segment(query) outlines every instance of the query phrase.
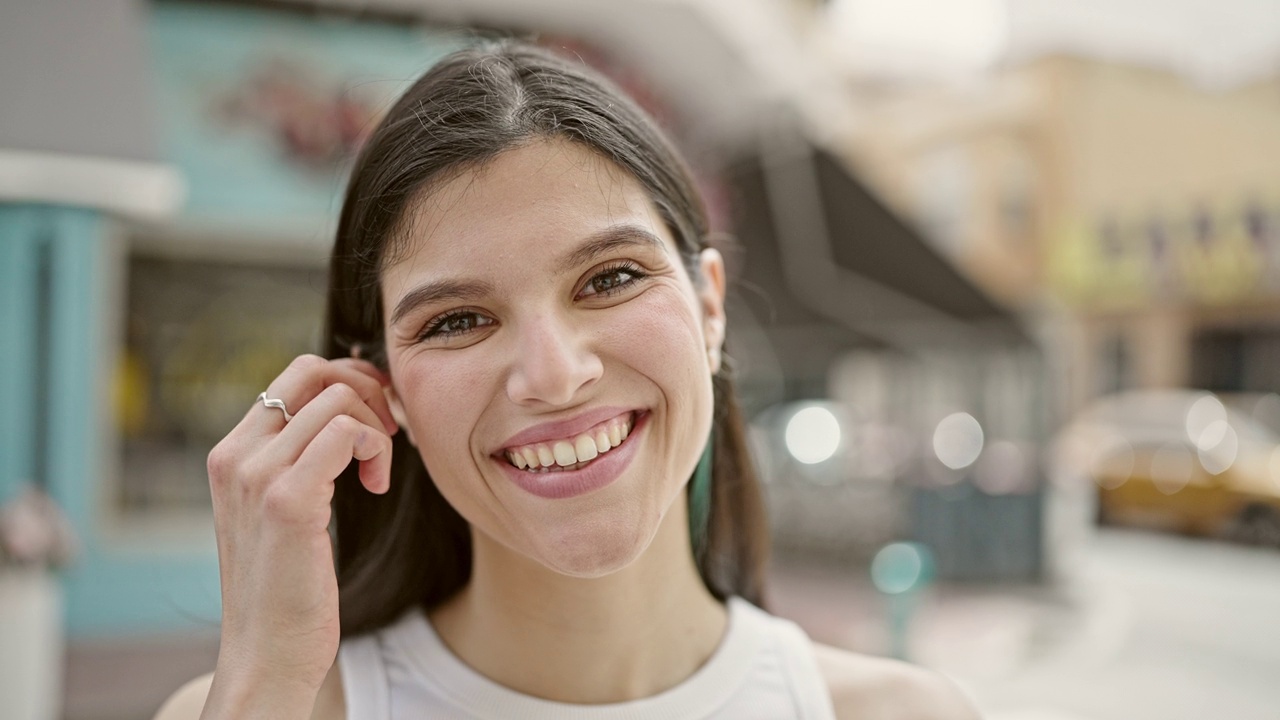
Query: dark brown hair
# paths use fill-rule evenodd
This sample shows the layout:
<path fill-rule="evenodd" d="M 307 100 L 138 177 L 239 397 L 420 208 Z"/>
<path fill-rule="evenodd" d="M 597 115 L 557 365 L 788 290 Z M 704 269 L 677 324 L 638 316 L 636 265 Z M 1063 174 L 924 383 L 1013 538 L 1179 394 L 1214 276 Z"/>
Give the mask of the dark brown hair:
<path fill-rule="evenodd" d="M 330 273 L 324 353 L 329 358 L 348 357 L 353 349 L 385 368 L 380 271 L 396 258 L 411 220 L 406 217 L 430 188 L 455 174 L 475 170 L 505 151 L 538 138 L 563 138 L 594 150 L 631 174 L 645 188 L 676 241 L 691 278 L 700 283 L 696 258 L 708 241 L 705 213 L 686 166 L 655 124 L 616 87 L 590 70 L 528 43 L 508 40 L 455 52 L 437 63 L 394 104 L 363 148 L 353 168 L 339 222 Z M 471 571 L 471 539 L 469 525 L 444 499 L 429 476 L 418 453 L 401 432 L 394 437 L 390 492 L 373 496 L 358 481 L 354 462 L 337 481 L 332 504 L 343 635 L 352 635 L 386 625 L 415 604 L 431 609 L 465 586 Z M 706 544 L 696 551 L 700 574 L 710 591 L 721 600 L 733 594 L 763 606 L 763 569 L 768 544 L 760 495 L 726 358 L 714 378 L 713 465 Z"/>

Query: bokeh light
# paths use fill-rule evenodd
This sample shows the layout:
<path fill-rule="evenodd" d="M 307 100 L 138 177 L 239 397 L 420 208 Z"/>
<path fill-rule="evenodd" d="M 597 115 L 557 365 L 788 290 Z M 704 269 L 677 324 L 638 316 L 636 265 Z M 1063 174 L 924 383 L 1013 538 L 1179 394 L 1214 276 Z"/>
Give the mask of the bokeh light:
<path fill-rule="evenodd" d="M 1025 451 L 1014 442 L 1006 440 L 999 440 L 990 444 L 978 459 L 975 469 L 974 483 L 983 491 L 992 495 L 1000 495 L 1021 492 L 1027 489 L 1030 467 L 1030 459 Z"/>
<path fill-rule="evenodd" d="M 1224 420 L 1212 420 L 1193 442 L 1198 449 L 1206 451 L 1218 446 L 1223 441 L 1227 434 L 1231 429 L 1229 423 Z"/>
<path fill-rule="evenodd" d="M 904 593 L 921 586 L 927 579 L 929 561 L 922 548 L 914 543 L 897 542 L 887 545 L 875 554 L 871 567 L 871 575 L 873 583 L 878 590 L 886 594 L 896 595 Z"/>
<path fill-rule="evenodd" d="M 978 458 L 982 451 L 984 443 L 984 434 L 981 426 L 973 416 L 965 412 L 958 412 L 947 416 L 937 425 L 933 437 L 933 448 L 936 456 L 948 468 L 958 470 L 972 465 Z"/>
<path fill-rule="evenodd" d="M 841 437 L 841 430 L 838 420 L 830 410 L 819 406 L 812 406 L 800 410 L 794 414 L 788 422 L 785 432 L 785 442 L 789 452 L 797 461 L 807 464 L 816 464 L 831 458 L 839 448 Z"/>
<path fill-rule="evenodd" d="M 1239 450 L 1239 440 L 1236 431 L 1230 425 L 1220 422 L 1221 428 L 1216 423 L 1205 433 L 1215 433 L 1221 429 L 1221 435 L 1214 444 L 1207 448 L 1197 445 L 1197 454 L 1203 467 L 1209 472 L 1215 475 L 1223 473 L 1235 463 Z"/>
<path fill-rule="evenodd" d="M 1191 405 L 1186 413 L 1185 424 L 1188 439 L 1202 450 L 1212 447 L 1220 441 L 1225 431 L 1217 423 L 1227 423 L 1227 417 L 1226 408 L 1218 398 L 1211 394 L 1204 394 Z"/>

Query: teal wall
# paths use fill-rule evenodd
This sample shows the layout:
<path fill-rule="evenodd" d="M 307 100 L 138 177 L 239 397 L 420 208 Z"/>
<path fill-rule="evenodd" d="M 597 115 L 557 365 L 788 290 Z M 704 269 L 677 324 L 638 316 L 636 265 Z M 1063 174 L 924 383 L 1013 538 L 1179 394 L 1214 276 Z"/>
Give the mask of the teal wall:
<path fill-rule="evenodd" d="M 4 352 L 0 353 L 0 501 L 10 498 L 28 482 L 40 482 L 68 515 L 81 542 L 81 554 L 62 572 L 68 633 L 72 636 L 113 635 L 172 630 L 216 623 L 219 613 L 217 557 L 211 550 L 157 554 L 157 548 L 113 546 L 103 531 L 108 502 L 102 497 L 104 479 L 117 459 L 105 456 L 101 442 L 107 393 L 103 383 L 116 359 L 105 352 L 111 330 L 105 327 L 107 300 L 104 284 L 108 221 L 95 211 L 39 205 L 0 205 L 0 337 L 4 337 Z"/>
<path fill-rule="evenodd" d="M 35 452 L 35 339 L 39 304 L 37 283 L 38 251 L 45 213 L 40 208 L 0 206 L 0 334 L 2 349 L 0 353 L 0 503 L 9 500 L 24 484 L 32 480 L 36 469 Z"/>

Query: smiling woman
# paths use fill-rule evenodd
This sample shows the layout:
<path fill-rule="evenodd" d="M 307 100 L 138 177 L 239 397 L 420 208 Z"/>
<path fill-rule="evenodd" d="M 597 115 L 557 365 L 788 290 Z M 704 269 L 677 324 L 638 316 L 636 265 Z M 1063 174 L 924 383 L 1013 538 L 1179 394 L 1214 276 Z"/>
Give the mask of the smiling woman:
<path fill-rule="evenodd" d="M 416 213 L 433 219 L 406 232 L 397 261 L 381 270 L 382 306 L 396 308 L 385 338 L 385 362 L 391 376 L 390 406 L 444 498 L 470 525 L 473 557 L 499 558 L 502 563 L 531 560 L 569 576 L 596 577 L 628 568 L 650 544 L 663 521 L 686 524 L 682 507 L 671 512 L 704 449 L 712 424 L 712 347 L 719 347 L 723 331 L 723 270 L 716 250 L 699 249 L 696 288 L 676 243 L 641 185 L 592 149 L 558 138 L 533 138 L 492 158 L 483 172 L 433 184 Z M 620 428 L 618 450 L 602 453 L 594 438 L 611 422 Z M 514 465 L 504 456 L 515 448 L 536 457 L 541 474 Z M 448 408 L 449 423 L 440 422 L 440 408 Z M 468 288 L 464 296 L 444 290 Z M 477 563 L 472 575 L 488 570 Z"/>
<path fill-rule="evenodd" d="M 223 586 L 222 644 L 216 672 L 175 694 L 160 717 L 537 718 L 972 718 L 954 688 L 923 672 L 814 645 L 795 625 L 762 611 L 765 538 L 761 504 L 725 357 L 725 271 L 719 252 L 709 247 L 702 207 L 680 158 L 647 118 L 613 87 L 584 68 L 524 44 L 510 42 L 453 54 L 429 72 L 395 105 L 365 147 L 352 174 L 333 254 L 325 356 L 298 357 L 266 390 L 272 406 L 257 405 L 209 457 Z"/>

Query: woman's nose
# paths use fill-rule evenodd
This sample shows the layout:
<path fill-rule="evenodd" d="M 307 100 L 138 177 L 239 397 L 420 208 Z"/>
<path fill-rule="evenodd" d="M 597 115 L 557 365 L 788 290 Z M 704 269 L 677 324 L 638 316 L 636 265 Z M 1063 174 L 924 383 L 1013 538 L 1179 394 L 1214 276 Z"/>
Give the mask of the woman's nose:
<path fill-rule="evenodd" d="M 543 318 L 526 327 L 520 335 L 520 344 L 516 351 L 507 385 L 509 399 L 518 404 L 542 404 L 559 406 L 571 404 L 579 391 L 599 378 L 603 370 L 603 365 L 598 355 L 590 349 L 586 335 L 563 319 Z"/>

